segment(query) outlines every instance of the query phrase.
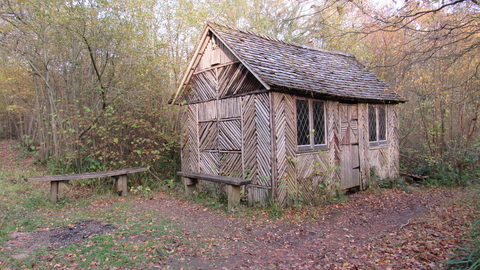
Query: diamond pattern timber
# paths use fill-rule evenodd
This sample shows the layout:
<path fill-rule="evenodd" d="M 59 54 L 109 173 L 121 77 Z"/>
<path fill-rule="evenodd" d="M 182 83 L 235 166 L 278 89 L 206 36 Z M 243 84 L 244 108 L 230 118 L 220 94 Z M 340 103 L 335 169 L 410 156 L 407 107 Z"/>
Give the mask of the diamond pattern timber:
<path fill-rule="evenodd" d="M 212 174 L 220 174 L 241 177 L 245 174 L 253 183 L 247 187 L 248 200 L 264 202 L 268 195 L 272 195 L 278 203 L 287 203 L 289 193 L 301 194 L 302 198 L 309 201 L 315 201 L 321 192 L 318 187 L 320 182 L 332 186 L 343 181 L 344 176 L 342 170 L 332 169 L 338 166 L 360 167 L 361 185 L 362 190 L 367 186 L 371 168 L 375 168 L 379 177 L 395 177 L 398 172 L 398 119 L 396 107 L 388 103 L 401 103 L 405 100 L 391 91 L 389 87 L 361 65 L 352 55 L 316 50 L 217 25 L 206 26 L 202 41 L 178 92 L 174 103 L 185 100 L 188 104 L 182 116 L 184 138 L 181 145 L 182 170 Z M 374 116 L 376 121 L 369 121 L 369 108 L 367 103 L 375 100 L 387 105 L 375 105 L 385 108 L 386 121 L 380 122 L 383 112 L 376 109 Z M 310 93 L 306 114 L 296 110 L 296 95 Z M 324 142 L 327 149 L 320 153 L 298 148 L 297 142 L 308 144 Z M 333 98 L 343 101 L 358 102 L 358 110 L 349 110 Z M 369 144 L 369 135 L 381 140 L 386 137 L 388 143 Z M 353 156 L 359 156 L 358 163 L 344 163 Z M 328 101 L 315 101 L 311 98 L 317 98 L 328 94 Z M 323 121 L 315 121 L 322 110 L 326 112 Z M 309 136 L 312 129 L 316 131 L 326 130 L 324 135 L 315 131 L 315 136 Z M 239 59 L 226 48 L 225 41 Z M 369 122 L 375 123 L 375 129 L 369 128 Z M 297 133 L 297 125 L 306 134 Z M 301 142 L 301 138 L 306 138 L 308 142 Z M 349 116 L 342 120 L 341 115 Z"/>
<path fill-rule="evenodd" d="M 370 149 L 369 153 L 370 159 L 370 166 L 375 168 L 376 173 L 379 178 L 380 176 L 380 179 L 384 179 L 390 176 L 389 167 L 389 152 L 390 152 L 388 147 L 381 147 L 383 148 L 374 149 Z"/>
<path fill-rule="evenodd" d="M 242 177 L 242 172 L 241 153 L 226 153 L 220 152 L 219 170 L 220 168 L 219 174 L 222 175 L 234 177 Z"/>
<path fill-rule="evenodd" d="M 273 97 L 273 110 L 275 113 L 274 133 L 276 136 L 276 154 L 277 174 L 275 196 L 280 203 L 285 203 L 288 193 L 291 192 L 298 191 L 298 186 L 295 173 L 295 165 L 292 160 L 296 155 L 296 137 L 295 123 L 290 120 L 295 119 L 294 113 L 295 109 L 295 102 L 293 96 L 291 95 L 279 93 L 272 93 Z"/>
<path fill-rule="evenodd" d="M 216 87 L 217 85 L 216 70 L 208 70 L 206 71 L 192 75 L 190 82 L 190 93 L 186 93 L 183 98 L 188 103 L 210 100 L 216 98 L 217 94 Z"/>
<path fill-rule="evenodd" d="M 217 122 L 203 122 L 198 124 L 199 128 L 199 147 L 200 151 L 207 150 L 217 150 L 218 148 L 218 126 Z"/>
<path fill-rule="evenodd" d="M 328 183 L 329 179 L 329 175 L 328 171 L 330 167 L 329 161 L 329 157 L 328 153 L 324 152 L 320 154 L 321 153 L 302 154 L 297 156 L 297 176 L 300 188 L 300 193 L 302 197 L 305 201 L 313 202 L 317 202 L 321 200 L 322 191 L 319 186 L 319 184 L 324 183 Z"/>
<path fill-rule="evenodd" d="M 390 147 L 390 158 L 389 156 L 390 165 L 389 167 L 390 177 L 394 178 L 398 177 L 399 173 L 399 146 L 398 129 L 399 123 L 398 125 L 397 106 L 395 105 L 387 105 L 387 113 L 388 121 L 387 119 L 388 127 L 388 139 Z"/>
<path fill-rule="evenodd" d="M 364 190 L 368 186 L 371 181 L 370 168 L 369 161 L 368 156 L 369 158 L 369 145 L 368 140 L 369 136 L 368 123 L 368 104 L 364 103 L 360 103 L 358 106 L 358 137 L 359 149 L 360 167 L 361 189 Z"/>
<path fill-rule="evenodd" d="M 239 63 L 235 63 L 235 64 L 222 67 L 218 69 L 218 82 L 219 96 L 222 97 L 251 92 L 263 89 L 264 88 L 260 82 L 250 73 L 246 67 Z"/>
<path fill-rule="evenodd" d="M 328 123 L 327 130 L 329 153 L 331 169 L 340 165 L 340 142 L 339 137 L 341 126 L 340 128 L 339 106 L 339 102 L 334 101 L 330 101 L 326 103 Z M 329 182 L 334 182 L 341 183 L 340 170 L 332 170 Z"/>
<path fill-rule="evenodd" d="M 257 94 L 255 101 L 256 116 L 255 120 L 256 124 L 257 142 L 257 146 L 256 157 L 258 164 L 258 184 L 270 187 L 271 185 L 271 139 L 270 116 L 270 95 L 267 93 Z"/>
<path fill-rule="evenodd" d="M 255 117 L 255 103 L 256 95 L 250 95 L 242 97 L 242 110 L 243 132 L 243 141 L 245 142 L 243 146 L 243 152 L 244 156 L 243 160 L 245 169 L 248 176 L 252 181 L 253 185 L 258 183 L 258 164 L 256 158 L 256 153 L 257 149 L 256 145 L 257 137 Z"/>
<path fill-rule="evenodd" d="M 241 151 L 241 145 L 242 141 L 241 140 L 242 136 L 241 127 L 241 120 L 231 120 L 227 121 L 222 121 L 218 122 L 219 130 L 218 150 L 236 150 Z"/>
<path fill-rule="evenodd" d="M 262 93 L 243 97 L 242 107 L 243 117 L 242 115 L 244 132 L 243 136 L 244 144 L 244 164 L 245 172 L 252 181 L 252 185 L 248 187 L 249 200 L 253 203 L 259 201 L 264 203 L 267 195 L 271 186 L 271 140 L 270 117 L 270 97 L 268 93 Z"/>
<path fill-rule="evenodd" d="M 184 112 L 182 116 L 182 131 L 185 135 L 181 148 L 182 162 L 182 170 L 185 171 L 194 172 L 198 171 L 199 158 L 198 145 L 197 117 L 197 109 L 196 105 L 191 105 L 186 107 Z"/>
<path fill-rule="evenodd" d="M 205 173 L 214 175 L 218 175 L 219 169 L 220 171 L 219 165 L 220 157 L 218 151 L 203 151 L 201 152 L 200 153 L 200 160 L 199 164 L 201 173 Z"/>

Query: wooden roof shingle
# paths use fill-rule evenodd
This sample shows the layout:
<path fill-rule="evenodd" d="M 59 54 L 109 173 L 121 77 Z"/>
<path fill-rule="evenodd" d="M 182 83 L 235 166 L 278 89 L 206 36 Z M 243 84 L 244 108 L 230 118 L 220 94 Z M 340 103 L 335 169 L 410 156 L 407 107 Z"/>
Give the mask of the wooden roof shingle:
<path fill-rule="evenodd" d="M 385 82 L 359 62 L 352 54 L 322 50 L 310 48 L 296 44 L 286 42 L 265 36 L 213 23 L 208 23 L 206 29 L 218 37 L 232 52 L 264 85 L 268 85 L 270 90 L 279 90 L 298 91 L 341 99 L 373 101 L 391 103 L 405 102 L 406 100 L 398 94 Z"/>

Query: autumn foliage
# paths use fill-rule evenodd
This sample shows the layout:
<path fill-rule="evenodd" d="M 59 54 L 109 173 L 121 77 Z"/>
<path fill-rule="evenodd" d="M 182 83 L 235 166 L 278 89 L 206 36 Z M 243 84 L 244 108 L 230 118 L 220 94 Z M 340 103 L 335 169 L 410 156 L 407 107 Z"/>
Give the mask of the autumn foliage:
<path fill-rule="evenodd" d="M 412 1 L 380 6 L 368 2 L 348 1 L 330 1 L 318 2 L 239 0 L 210 2 L 196 1 L 64 1 L 50 0 L 46 1 L 4 1 L 0 3 L 0 63 L 0 136 L 19 139 L 28 150 L 37 151 L 39 159 L 49 163 L 54 172 L 88 171 L 142 165 L 170 176 L 165 168 L 178 166 L 179 125 L 177 108 L 171 107 L 168 102 L 177 85 L 205 21 L 210 20 L 317 48 L 350 52 L 410 101 L 400 107 L 400 123 L 402 170 L 431 176 L 432 182 L 449 185 L 464 185 L 478 181 L 480 137 L 478 118 L 480 110 L 479 42 L 480 28 L 478 17 L 479 1 Z"/>

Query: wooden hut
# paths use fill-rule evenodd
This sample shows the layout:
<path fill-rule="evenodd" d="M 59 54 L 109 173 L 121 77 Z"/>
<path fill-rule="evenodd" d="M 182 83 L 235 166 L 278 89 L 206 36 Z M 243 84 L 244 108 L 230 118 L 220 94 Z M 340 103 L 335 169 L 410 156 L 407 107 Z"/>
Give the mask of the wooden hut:
<path fill-rule="evenodd" d="M 397 104 L 405 102 L 392 88 L 367 69 L 351 54 L 314 49 L 222 25 L 207 23 L 173 101 L 184 106 L 182 125 L 185 136 L 181 147 L 182 171 L 246 178 L 252 182 L 245 187 L 245 194 L 251 202 L 263 202 L 270 197 L 281 203 L 292 197 L 314 202 L 327 190 L 365 189 L 373 179 L 396 178 L 399 172 L 398 129 Z"/>

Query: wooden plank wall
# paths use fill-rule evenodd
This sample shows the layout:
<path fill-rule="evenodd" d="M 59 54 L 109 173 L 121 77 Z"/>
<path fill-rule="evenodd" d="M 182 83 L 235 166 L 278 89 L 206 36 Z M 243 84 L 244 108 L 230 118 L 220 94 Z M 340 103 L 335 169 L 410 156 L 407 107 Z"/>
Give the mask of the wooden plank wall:
<path fill-rule="evenodd" d="M 380 146 L 373 148 L 367 148 L 366 163 L 365 168 L 368 168 L 368 175 L 370 173 L 371 168 L 375 168 L 376 176 L 382 179 L 389 178 L 397 178 L 399 171 L 399 150 L 398 127 L 398 119 L 396 105 L 386 105 L 387 117 L 387 135 L 388 145 Z M 368 118 L 368 106 L 366 104 L 364 113 L 367 120 Z M 366 144 L 368 145 L 368 133 L 367 134 Z M 364 129 L 368 132 L 368 125 Z"/>
<path fill-rule="evenodd" d="M 329 154 L 329 163 L 332 168 L 340 165 L 340 138 L 341 124 L 339 108 L 339 102 L 332 101 L 326 103 L 327 107 L 327 124 L 328 122 L 327 130 Z M 330 174 L 330 178 L 329 183 L 335 183 L 333 182 L 340 183 L 341 181 L 341 174 L 340 170 L 333 170 Z"/>
<path fill-rule="evenodd" d="M 292 95 L 271 92 L 273 99 L 273 110 L 275 113 L 273 131 L 275 135 L 274 147 L 275 151 L 276 175 L 274 182 L 274 196 L 279 203 L 286 203 L 287 197 L 298 190 L 298 183 L 296 173 L 296 163 L 292 160 L 296 158 L 296 147 L 295 101 Z"/>
<path fill-rule="evenodd" d="M 222 64 L 227 63 L 239 61 L 226 47 L 223 43 L 218 40 L 218 38 L 209 36 L 205 41 L 207 44 L 204 51 L 200 53 L 199 57 L 201 57 L 200 61 L 195 69 L 195 72 L 199 72 L 206 69 L 210 68 L 214 65 Z"/>
<path fill-rule="evenodd" d="M 185 140 L 182 144 L 182 170 L 189 171 L 242 177 L 246 176 L 253 181 L 246 190 L 251 203 L 264 202 L 271 193 L 278 203 L 285 203 L 290 195 L 297 196 L 302 193 L 303 199 L 314 201 L 319 194 L 318 184 L 323 182 L 329 184 L 342 182 L 340 170 L 331 170 L 336 166 L 340 166 L 341 152 L 341 136 L 342 128 L 338 101 L 325 101 L 327 117 L 326 125 L 328 150 L 321 153 L 297 154 L 296 138 L 295 97 L 289 94 L 273 92 L 247 95 L 245 93 L 264 90 L 261 84 L 234 56 L 219 40 L 208 38 L 204 51 L 199 55 L 200 59 L 186 89 L 180 99 L 187 102 L 183 116 L 183 131 L 186 135 Z M 399 163 L 398 144 L 397 111 L 395 105 L 387 105 L 388 129 L 389 146 L 370 149 L 368 143 L 368 104 L 361 102 L 358 106 L 358 142 L 360 161 L 361 189 L 365 189 L 370 182 L 370 168 L 375 167 L 379 177 L 397 177 Z"/>
<path fill-rule="evenodd" d="M 398 105 L 387 105 L 387 113 L 388 119 L 387 124 L 390 124 L 387 135 L 389 139 L 390 143 L 390 158 L 389 156 L 390 164 L 389 169 L 390 177 L 395 178 L 399 176 L 399 157 L 400 159 L 399 150 L 399 137 L 398 133 L 399 129 L 398 112 Z"/>
<path fill-rule="evenodd" d="M 248 186 L 248 195 L 250 204 L 265 204 L 268 195 L 271 193 L 272 183 L 272 146 L 270 120 L 270 93 L 263 93 L 254 95 L 244 96 L 242 100 L 243 139 L 244 143 L 243 150 L 244 156 L 243 160 L 244 164 L 244 171 L 248 178 L 252 180 L 252 184 Z"/>
<path fill-rule="evenodd" d="M 358 132 L 359 140 L 359 145 L 360 167 L 360 172 L 361 184 L 360 188 L 363 190 L 367 188 L 370 183 L 370 172 L 368 156 L 369 147 L 368 140 L 368 104 L 364 103 L 360 103 L 358 106 L 358 126 L 359 134 Z"/>
<path fill-rule="evenodd" d="M 330 165 L 330 159 L 328 150 L 322 153 L 314 152 L 315 153 L 300 154 L 296 156 L 297 164 L 296 173 L 300 194 L 303 200 L 307 202 L 320 202 L 322 199 L 322 195 L 325 194 L 319 185 L 329 185 L 331 178 L 329 173 Z"/>
<path fill-rule="evenodd" d="M 181 147 L 182 171 L 195 172 L 199 172 L 199 146 L 198 142 L 197 117 L 197 105 L 193 104 L 194 105 L 185 106 L 182 116 L 182 133 L 185 134 Z"/>
<path fill-rule="evenodd" d="M 243 171 L 241 150 L 243 142 L 242 137 L 241 108 L 241 101 L 239 97 L 234 98 L 222 99 L 217 101 L 217 105 L 218 123 L 219 129 L 217 134 L 218 138 L 219 164 L 220 174 L 235 177 L 242 177 L 244 172 Z"/>

